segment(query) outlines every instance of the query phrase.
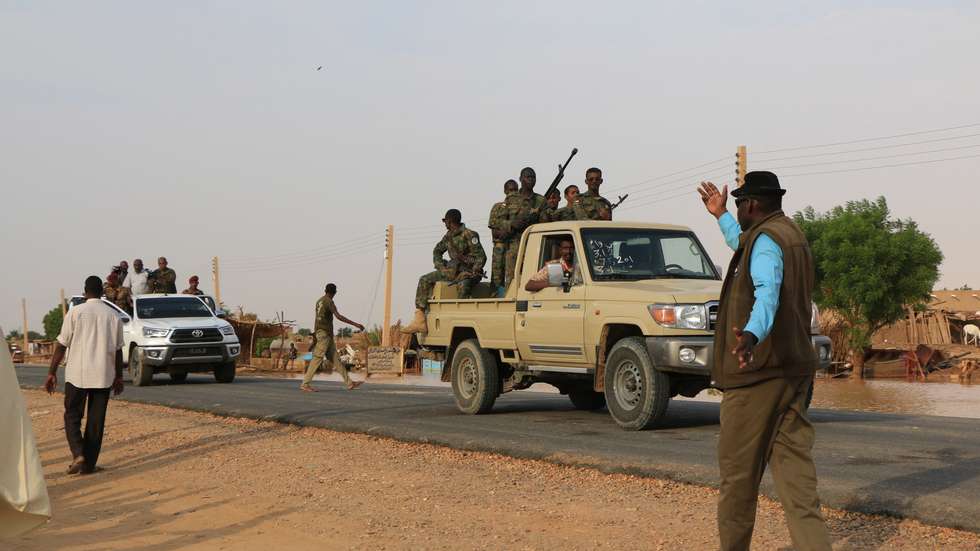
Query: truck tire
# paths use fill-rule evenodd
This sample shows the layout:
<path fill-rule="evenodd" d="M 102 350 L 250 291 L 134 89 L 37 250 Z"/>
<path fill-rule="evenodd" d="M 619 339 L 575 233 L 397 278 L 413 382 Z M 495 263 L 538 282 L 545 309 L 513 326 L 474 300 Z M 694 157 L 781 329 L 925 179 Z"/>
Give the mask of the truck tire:
<path fill-rule="evenodd" d="M 591 387 L 581 387 L 570 390 L 568 395 L 574 407 L 579 410 L 586 411 L 594 411 L 600 409 L 606 405 L 606 398 L 603 393 L 594 391 Z"/>
<path fill-rule="evenodd" d="M 132 381 L 134 386 L 147 386 L 152 383 L 153 373 L 153 367 L 146 364 L 142 350 L 135 346 L 130 354 L 130 369 L 132 376 Z"/>
<path fill-rule="evenodd" d="M 236 366 L 234 362 L 228 362 L 214 368 L 214 378 L 219 383 L 230 383 L 234 381 L 236 370 Z"/>
<path fill-rule="evenodd" d="M 497 364 L 493 356 L 487 351 L 481 347 L 476 339 L 469 339 L 460 343 L 454 351 L 451 369 L 451 378 L 453 393 L 458 409 L 462 412 L 468 414 L 482 414 L 490 411 L 497 397 L 500 393 L 500 380 Z"/>
<path fill-rule="evenodd" d="M 651 427 L 661 420 L 665 414 L 670 400 L 670 386 L 669 377 L 656 369 L 648 353 L 642 337 L 628 337 L 620 340 L 613 346 L 607 358 L 604 379 L 606 403 L 611 416 L 622 429 L 634 431 L 641 430 Z"/>

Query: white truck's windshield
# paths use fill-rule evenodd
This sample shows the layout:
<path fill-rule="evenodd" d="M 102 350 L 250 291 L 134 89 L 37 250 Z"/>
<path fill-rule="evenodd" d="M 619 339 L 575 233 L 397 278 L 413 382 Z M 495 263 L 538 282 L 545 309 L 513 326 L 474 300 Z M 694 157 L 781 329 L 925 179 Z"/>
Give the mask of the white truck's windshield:
<path fill-rule="evenodd" d="M 589 267 L 593 280 L 634 280 L 664 278 L 709 279 L 720 279 L 709 257 L 692 232 L 680 231 L 624 228 L 612 229 L 589 228 L 581 230 Z"/>
<path fill-rule="evenodd" d="M 136 310 L 139 318 L 144 319 L 202 317 L 212 317 L 212 312 L 201 300 L 195 297 L 136 298 Z"/>

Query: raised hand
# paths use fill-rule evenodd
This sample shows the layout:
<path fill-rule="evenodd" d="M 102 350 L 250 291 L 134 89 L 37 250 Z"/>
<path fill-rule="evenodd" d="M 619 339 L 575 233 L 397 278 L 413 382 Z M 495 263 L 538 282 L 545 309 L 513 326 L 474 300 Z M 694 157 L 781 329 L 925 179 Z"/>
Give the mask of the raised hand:
<path fill-rule="evenodd" d="M 725 185 L 720 192 L 716 185 L 710 182 L 701 182 L 698 191 L 705 206 L 708 211 L 718 219 L 727 212 L 728 187 Z"/>

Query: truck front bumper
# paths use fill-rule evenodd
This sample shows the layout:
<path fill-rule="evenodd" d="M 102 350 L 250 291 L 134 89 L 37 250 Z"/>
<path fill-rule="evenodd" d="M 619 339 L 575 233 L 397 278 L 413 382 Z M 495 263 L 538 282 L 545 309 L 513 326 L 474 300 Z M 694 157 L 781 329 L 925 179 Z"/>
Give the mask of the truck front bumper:
<path fill-rule="evenodd" d="M 646 337 L 646 344 L 650 357 L 657 368 L 663 371 L 710 377 L 713 360 L 713 353 L 714 341 L 713 336 L 689 336 Z M 819 362 L 820 369 L 827 369 L 831 362 L 831 339 L 823 335 L 811 335 L 811 342 Z"/>
<path fill-rule="evenodd" d="M 202 344 L 150 346 L 141 347 L 144 362 L 155 369 L 160 369 L 172 366 L 186 367 L 188 371 L 209 371 L 213 365 L 234 361 L 241 354 L 241 347 L 239 343 L 219 343 Z"/>

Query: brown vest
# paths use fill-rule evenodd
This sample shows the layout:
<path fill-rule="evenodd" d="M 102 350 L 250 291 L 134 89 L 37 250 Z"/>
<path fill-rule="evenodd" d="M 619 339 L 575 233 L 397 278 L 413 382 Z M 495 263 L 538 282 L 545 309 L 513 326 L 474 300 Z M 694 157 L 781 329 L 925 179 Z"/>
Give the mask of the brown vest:
<path fill-rule="evenodd" d="M 712 378 L 716 386 L 723 389 L 745 386 L 774 378 L 812 375 L 819 364 L 810 340 L 810 328 L 812 312 L 811 296 L 814 283 L 814 266 L 809 246 L 800 228 L 779 210 L 770 215 L 740 235 L 738 248 L 734 253 L 723 284 L 715 333 Z M 744 328 L 748 321 L 754 302 L 754 286 L 750 273 L 751 251 L 756 239 L 765 232 L 781 249 L 783 256 L 783 279 L 779 294 L 779 302 L 771 332 L 765 340 L 755 346 L 752 363 L 741 370 L 732 351 L 736 343 L 733 327 Z"/>

